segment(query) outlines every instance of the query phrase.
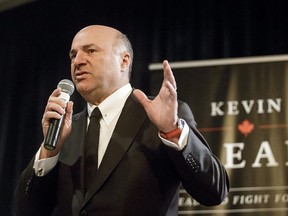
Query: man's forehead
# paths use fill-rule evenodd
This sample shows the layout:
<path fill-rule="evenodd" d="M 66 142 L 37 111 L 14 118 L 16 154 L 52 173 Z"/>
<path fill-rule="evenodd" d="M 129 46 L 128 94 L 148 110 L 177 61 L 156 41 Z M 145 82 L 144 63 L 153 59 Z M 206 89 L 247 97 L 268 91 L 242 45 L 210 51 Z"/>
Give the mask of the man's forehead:
<path fill-rule="evenodd" d="M 99 25 L 92 25 L 94 26 L 89 26 L 84 28 L 77 33 L 75 37 L 80 37 L 84 35 L 84 37 L 90 36 L 93 37 L 111 37 L 111 38 L 116 36 L 116 35 L 120 33 L 119 31 L 113 28 L 105 26 Z"/>
<path fill-rule="evenodd" d="M 83 29 L 78 32 L 75 36 L 72 42 L 72 46 L 83 46 L 88 44 L 92 44 L 103 45 L 107 44 L 107 45 L 112 43 L 116 37 L 116 36 L 119 32 L 119 31 L 110 27 L 102 26 L 97 26 L 99 25 L 95 26 L 90 26 Z"/>

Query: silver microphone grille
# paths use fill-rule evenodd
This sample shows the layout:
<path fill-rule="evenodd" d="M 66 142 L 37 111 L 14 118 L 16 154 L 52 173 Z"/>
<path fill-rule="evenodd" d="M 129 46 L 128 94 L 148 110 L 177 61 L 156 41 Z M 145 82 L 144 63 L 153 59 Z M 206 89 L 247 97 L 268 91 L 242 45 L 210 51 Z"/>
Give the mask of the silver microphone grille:
<path fill-rule="evenodd" d="M 68 79 L 64 79 L 62 80 L 58 83 L 58 87 L 59 87 L 62 89 L 60 90 L 66 93 L 69 94 L 70 97 L 73 93 L 74 91 L 74 85 L 72 81 Z"/>

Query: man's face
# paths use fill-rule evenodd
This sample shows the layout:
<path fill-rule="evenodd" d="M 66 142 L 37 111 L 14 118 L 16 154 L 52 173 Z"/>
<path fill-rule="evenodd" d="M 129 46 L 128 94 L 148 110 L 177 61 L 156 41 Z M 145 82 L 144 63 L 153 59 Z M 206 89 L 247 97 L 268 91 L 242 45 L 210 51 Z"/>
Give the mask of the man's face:
<path fill-rule="evenodd" d="M 92 26 L 82 30 L 75 36 L 71 46 L 70 56 L 71 60 L 71 76 L 80 94 L 89 102 L 94 103 L 93 99 L 99 103 L 112 93 L 118 88 L 122 79 L 123 73 L 121 73 L 121 55 L 114 52 L 113 45 L 115 42 L 117 31 L 111 28 L 102 26 Z"/>

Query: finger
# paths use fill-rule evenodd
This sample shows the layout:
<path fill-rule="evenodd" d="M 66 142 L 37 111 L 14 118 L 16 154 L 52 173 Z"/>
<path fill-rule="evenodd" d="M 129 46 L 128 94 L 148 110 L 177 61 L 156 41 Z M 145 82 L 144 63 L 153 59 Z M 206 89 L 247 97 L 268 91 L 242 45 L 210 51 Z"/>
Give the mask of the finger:
<path fill-rule="evenodd" d="M 58 97 L 61 92 L 61 88 L 59 87 L 57 87 L 52 93 L 50 96 L 51 98 L 51 96 L 54 97 Z"/>
<path fill-rule="evenodd" d="M 65 112 L 66 102 L 60 98 L 57 96 L 59 96 L 61 92 L 61 88 L 58 87 L 58 88 L 54 90 L 48 99 L 48 100 L 47 104 L 45 108 L 45 112 L 54 110 L 55 111 L 59 112 L 60 114 L 64 114 Z M 61 109 L 62 107 L 62 111 Z"/>
<path fill-rule="evenodd" d="M 173 95 L 176 94 L 177 94 L 177 90 L 174 86 L 173 84 L 172 84 L 168 81 L 167 81 L 163 83 L 164 87 L 168 90 L 169 93 Z"/>
<path fill-rule="evenodd" d="M 47 111 L 44 115 L 44 120 L 46 121 L 50 121 L 50 119 L 59 119 L 64 115 L 62 114 L 61 114 L 55 111 Z"/>
<path fill-rule="evenodd" d="M 174 89 L 177 89 L 176 81 L 170 66 L 168 61 L 166 60 L 164 60 L 163 63 L 164 79 L 165 80 L 169 81 L 172 85 Z"/>
<path fill-rule="evenodd" d="M 60 114 L 61 115 L 65 114 L 66 113 L 65 108 L 66 107 L 65 103 L 62 102 L 60 98 L 60 100 L 58 99 L 54 99 L 56 100 L 52 100 L 48 101 L 47 106 L 46 104 L 45 112 L 56 112 Z"/>

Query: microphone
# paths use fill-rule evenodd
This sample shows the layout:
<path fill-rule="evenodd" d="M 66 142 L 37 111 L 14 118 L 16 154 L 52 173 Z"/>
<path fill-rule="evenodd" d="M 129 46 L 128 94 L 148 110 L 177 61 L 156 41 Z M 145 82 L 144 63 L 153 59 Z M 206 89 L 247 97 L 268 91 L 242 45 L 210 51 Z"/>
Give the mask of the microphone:
<path fill-rule="evenodd" d="M 55 149 L 61 130 L 64 117 L 65 113 L 60 119 L 50 119 L 50 122 L 46 137 L 44 142 L 44 146 L 46 149 L 51 151 Z M 67 79 L 64 79 L 60 81 L 57 86 L 61 88 L 61 92 L 59 96 L 58 97 L 62 99 L 67 103 L 70 99 L 70 96 L 73 94 L 74 90 L 74 86 L 73 82 Z"/>

